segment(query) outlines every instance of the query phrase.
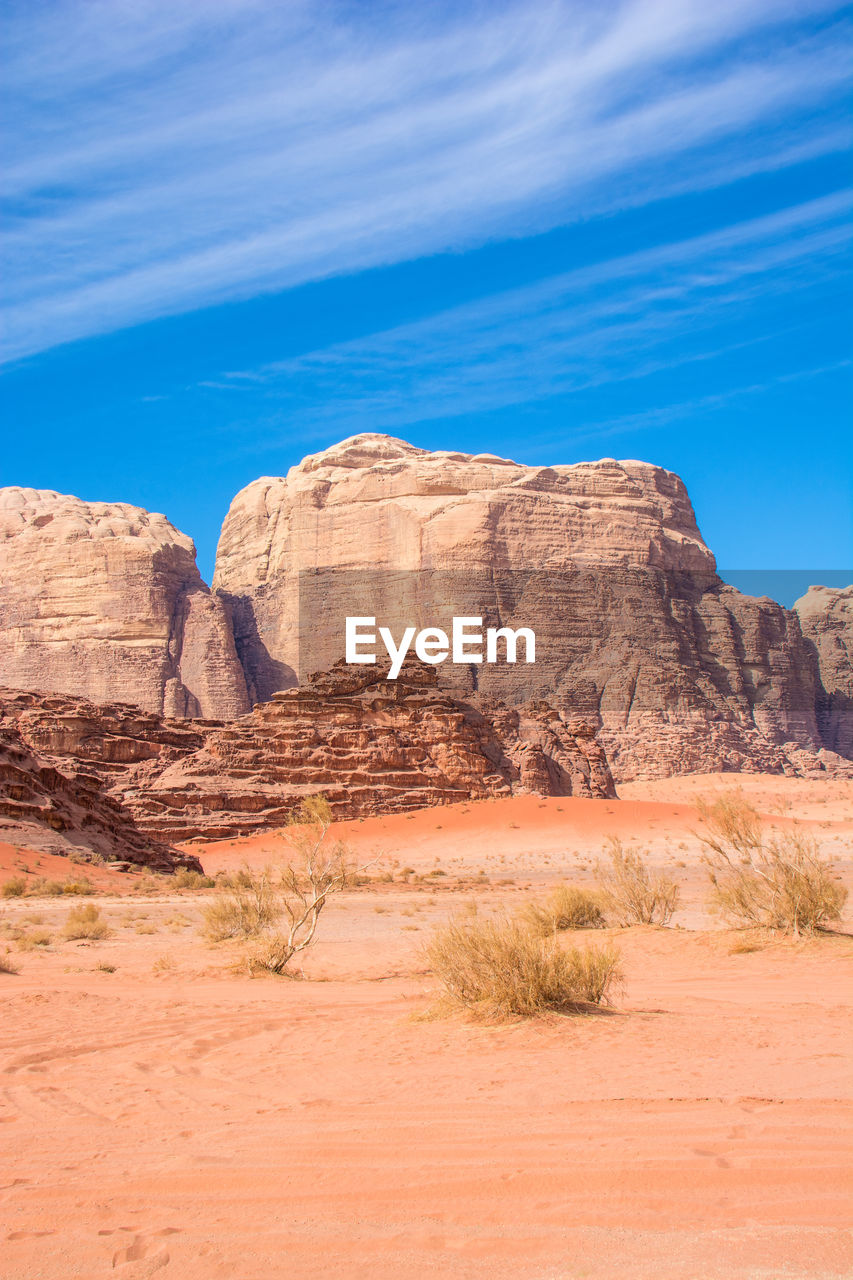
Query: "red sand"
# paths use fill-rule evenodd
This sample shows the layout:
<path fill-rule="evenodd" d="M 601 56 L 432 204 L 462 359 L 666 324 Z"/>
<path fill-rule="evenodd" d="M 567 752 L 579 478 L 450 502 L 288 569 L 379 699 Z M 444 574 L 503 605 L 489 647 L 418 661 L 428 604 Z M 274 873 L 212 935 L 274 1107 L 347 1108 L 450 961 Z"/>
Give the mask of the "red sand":
<path fill-rule="evenodd" d="M 683 879 L 688 900 L 677 921 L 705 920 L 692 806 L 636 797 L 618 803 L 514 799 L 347 825 L 353 842 L 367 854 L 380 843 L 403 865 L 448 872 L 432 884 L 379 886 L 345 895 L 328 908 L 303 981 L 250 979 L 234 968 L 235 948 L 204 944 L 195 927 L 205 895 L 172 893 L 154 900 L 98 899 L 115 932 L 101 943 L 56 942 L 49 951 L 11 952 L 20 974 L 0 976 L 5 1015 L 0 1067 L 4 1152 L 0 1275 L 6 1280 L 170 1276 L 180 1280 L 326 1279 L 576 1280 L 778 1280 L 851 1275 L 851 938 L 843 936 L 733 950 L 735 935 L 716 927 L 611 931 L 623 951 L 626 985 L 613 1013 L 496 1027 L 420 1019 L 432 990 L 420 949 L 432 925 L 475 895 L 484 909 L 529 898 L 522 885 L 590 875 L 589 861 L 609 832 L 646 843 Z M 783 780 L 764 780 L 770 802 L 794 798 L 777 820 L 795 818 L 801 801 L 814 829 L 848 853 L 853 790 L 807 794 Z M 204 849 L 207 869 L 267 860 L 283 841 L 258 839 Z M 68 901 L 23 899 L 2 904 L 5 922 L 36 913 L 57 938 Z M 458 878 L 484 867 L 490 887 L 455 888 Z"/>

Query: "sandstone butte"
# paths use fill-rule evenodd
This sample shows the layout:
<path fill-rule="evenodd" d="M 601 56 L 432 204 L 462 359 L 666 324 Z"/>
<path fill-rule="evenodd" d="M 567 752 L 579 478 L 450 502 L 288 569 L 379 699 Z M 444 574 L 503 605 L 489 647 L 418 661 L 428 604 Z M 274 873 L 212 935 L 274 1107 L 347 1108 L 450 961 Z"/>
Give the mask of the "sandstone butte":
<path fill-rule="evenodd" d="M 235 651 L 229 617 L 222 601 L 203 584 L 196 564 L 194 543 L 164 517 L 127 504 L 84 501 L 50 491 L 13 487 L 0 489 L 0 683 L 26 689 L 64 693 L 99 701 L 126 701 L 171 717 L 233 717 L 250 709 L 244 679 Z"/>
<path fill-rule="evenodd" d="M 483 617 L 486 625 L 532 626 L 537 636 L 536 667 L 443 668 L 442 679 L 453 681 L 465 697 L 488 695 L 515 705 L 537 697 L 595 723 L 617 781 L 689 772 L 756 770 L 797 773 L 849 767 L 837 751 L 850 741 L 850 708 L 835 690 L 850 674 L 850 644 L 836 646 L 835 658 L 816 662 L 814 635 L 804 638 L 797 615 L 768 599 L 749 598 L 719 580 L 713 555 L 703 542 L 685 486 L 675 474 L 644 462 L 604 460 L 567 466 L 533 467 L 486 455 L 426 451 L 382 435 L 364 434 L 305 459 L 283 478 L 260 478 L 238 493 L 222 527 L 213 586 L 230 604 L 237 646 L 252 698 L 260 700 L 339 657 L 344 614 L 385 616 L 398 635 L 404 622 L 424 627 L 456 613 Z M 833 606 L 831 626 L 850 636 L 850 615 Z M 833 691 L 821 684 L 821 672 L 829 672 Z"/>
<path fill-rule="evenodd" d="M 237 495 L 223 525 L 212 592 L 200 579 L 192 541 L 164 518 L 124 504 L 88 503 L 47 491 L 0 489 L 0 677 L 6 757 L 0 776 L 7 825 L 17 803 L 45 806 L 51 768 L 83 796 L 96 826 L 118 821 L 101 813 L 105 799 L 118 805 L 131 861 L 138 830 L 165 841 L 242 832 L 282 821 L 303 794 L 323 789 L 343 817 L 522 789 L 552 794 L 611 795 L 615 781 L 702 771 L 771 771 L 796 775 L 851 771 L 851 592 L 813 588 L 792 612 L 769 600 L 746 597 L 720 580 L 680 478 L 656 466 L 628 460 L 533 468 L 488 455 L 424 451 L 388 436 L 356 436 L 299 463 L 286 477 L 258 479 Z M 538 636 L 536 665 L 423 668 L 392 684 L 377 667 L 306 677 L 337 662 L 346 613 L 372 614 L 393 627 L 444 625 L 453 614 L 483 616 L 485 626 L 530 626 Z M 52 824 L 73 844 L 86 824 L 64 811 Z"/>

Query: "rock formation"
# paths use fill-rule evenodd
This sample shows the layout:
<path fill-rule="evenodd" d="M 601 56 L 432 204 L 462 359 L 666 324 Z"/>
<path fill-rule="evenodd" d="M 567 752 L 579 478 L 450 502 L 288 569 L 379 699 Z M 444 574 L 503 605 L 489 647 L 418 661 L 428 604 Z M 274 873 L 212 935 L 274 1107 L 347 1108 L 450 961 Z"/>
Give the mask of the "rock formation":
<path fill-rule="evenodd" d="M 394 683 L 379 668 L 329 672 L 254 708 L 253 713 L 228 723 L 170 723 L 125 706 L 98 706 L 81 701 L 0 690 L 0 730 L 17 734 L 28 751 L 37 752 L 58 770 L 85 769 L 86 785 L 95 780 L 110 792 L 145 834 L 159 840 L 215 839 L 281 825 L 306 795 L 325 794 L 337 817 L 355 817 L 522 791 L 551 795 L 613 796 L 614 790 L 604 753 L 591 726 L 580 718 L 568 718 L 543 703 L 523 708 L 477 707 L 457 701 L 438 688 L 434 669 L 410 665 Z"/>
<path fill-rule="evenodd" d="M 143 833 L 119 798 L 108 795 L 102 777 L 80 765 L 77 757 L 53 762 L 34 751 L 9 714 L 7 705 L 0 704 L 0 840 L 59 854 L 95 854 L 107 860 L 129 862 L 163 871 L 172 871 L 181 866 L 200 870 L 198 859 L 168 847 L 149 833 Z"/>
<path fill-rule="evenodd" d="M 236 656 L 227 608 L 200 580 L 192 541 L 173 527 L 165 517 L 124 504 L 90 503 L 51 492 L 12 487 L 0 490 L 0 684 L 39 691 L 54 691 L 97 701 L 123 700 L 164 715 L 232 717 L 244 713 L 249 705 L 242 670 Z"/>
<path fill-rule="evenodd" d="M 255 704 L 290 705 L 277 697 L 343 657 L 345 617 L 373 616 L 398 638 L 406 626 L 448 628 L 452 616 L 480 617 L 484 628 L 532 628 L 536 635 L 536 663 L 448 663 L 437 669 L 441 695 L 465 704 L 468 729 L 477 710 L 501 734 L 513 769 L 524 754 L 529 778 L 558 759 L 547 739 L 540 743 L 550 764 L 544 767 L 533 749 L 548 723 L 595 731 L 617 780 L 708 770 L 844 771 L 853 755 L 850 721 L 849 593 L 808 594 L 794 613 L 765 598 L 749 598 L 720 581 L 680 478 L 648 463 L 611 460 L 537 468 L 486 455 L 425 451 L 383 435 L 355 436 L 298 464 L 283 478 L 258 479 L 236 496 L 223 526 L 212 593 L 198 576 L 192 543 L 163 517 L 127 505 L 84 502 L 46 491 L 0 489 L 0 684 L 103 702 L 131 703 L 156 717 L 237 721 Z M 86 750 L 135 751 L 114 734 L 94 732 Z M 432 755 L 439 790 L 454 786 Z M 155 753 L 159 770 L 173 748 L 160 741 Z M 202 740 L 196 751 L 213 750 L 208 728 Z M 227 730 L 215 749 L 228 759 Z M 177 747 L 176 769 L 190 753 Z"/>
<path fill-rule="evenodd" d="M 341 655 L 345 615 L 374 615 L 399 635 L 404 625 L 443 625 L 451 614 L 481 616 L 485 626 L 532 627 L 537 637 L 536 666 L 444 667 L 440 677 L 465 696 L 475 692 L 516 704 L 540 697 L 566 714 L 578 714 L 600 725 L 616 780 L 697 770 L 764 769 L 802 771 L 802 753 L 818 753 L 823 745 L 815 716 L 816 676 L 795 615 L 769 600 L 748 598 L 720 581 L 712 554 L 702 540 L 686 490 L 677 476 L 651 464 L 610 460 L 557 467 L 525 466 L 487 455 L 424 451 L 385 436 L 362 434 L 307 459 L 281 479 L 261 478 L 237 495 L 222 528 L 214 584 L 231 605 L 238 648 L 252 697 L 267 698 L 311 669 L 327 666 Z"/>
<path fill-rule="evenodd" d="M 816 670 L 816 709 L 818 726 L 824 743 L 827 748 L 849 759 L 853 759 L 853 586 L 837 590 L 814 585 L 794 606 L 804 635 L 813 648 Z"/>

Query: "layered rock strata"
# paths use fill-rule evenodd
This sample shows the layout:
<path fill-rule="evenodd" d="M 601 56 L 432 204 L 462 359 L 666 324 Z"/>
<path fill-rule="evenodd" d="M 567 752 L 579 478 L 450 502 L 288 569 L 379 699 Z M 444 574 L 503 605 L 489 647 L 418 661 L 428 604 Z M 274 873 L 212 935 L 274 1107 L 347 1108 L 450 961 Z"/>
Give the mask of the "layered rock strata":
<path fill-rule="evenodd" d="M 438 688 L 434 669 L 410 666 L 392 683 L 381 670 L 336 671 L 317 677 L 298 689 L 283 692 L 233 723 L 167 723 L 124 707 L 105 707 L 15 693 L 0 694 L 0 724 L 12 727 L 31 749 L 37 744 L 60 769 L 82 759 L 89 775 L 100 779 L 144 832 L 159 840 L 217 839 L 282 825 L 306 795 L 325 794 L 338 818 L 397 812 L 429 805 L 526 791 L 549 795 L 613 796 L 614 790 L 604 752 L 591 725 L 580 717 L 568 718 L 542 702 L 522 708 L 477 707 L 458 701 Z"/>
<path fill-rule="evenodd" d="M 50 491 L 12 487 L 0 490 L 0 684 L 43 692 L 52 691 L 99 701 L 122 700 L 166 716 L 237 716 L 248 710 L 249 702 L 225 604 L 203 584 L 196 565 L 194 544 L 164 517 L 126 504 L 88 503 Z"/>
<path fill-rule="evenodd" d="M 101 778 L 80 769 L 61 770 L 37 755 L 13 728 L 0 726 L 0 840 L 56 854 L 95 854 L 104 860 L 131 863 L 167 873 L 181 867 L 201 870 L 201 865 L 195 857 L 172 849 L 139 828 L 131 814 L 118 799 L 106 793 Z"/>
<path fill-rule="evenodd" d="M 816 721 L 816 672 L 795 615 L 768 599 L 749 598 L 722 583 L 700 534 L 684 484 L 674 474 L 642 462 L 605 461 L 537 468 L 486 455 L 425 451 L 386 436 L 361 435 L 305 460 L 284 478 L 259 479 L 237 495 L 222 528 L 214 583 L 231 604 L 237 644 L 252 697 L 267 698 L 311 667 L 327 666 L 341 656 L 346 614 L 375 616 L 399 636 L 405 626 L 445 625 L 451 615 L 480 616 L 485 627 L 531 627 L 537 638 L 536 665 L 443 666 L 440 679 L 463 696 L 487 695 L 512 704 L 542 698 L 566 715 L 578 715 L 600 725 L 617 781 L 698 770 L 759 769 L 801 771 L 800 753 L 812 753 L 816 770 L 832 765 Z"/>

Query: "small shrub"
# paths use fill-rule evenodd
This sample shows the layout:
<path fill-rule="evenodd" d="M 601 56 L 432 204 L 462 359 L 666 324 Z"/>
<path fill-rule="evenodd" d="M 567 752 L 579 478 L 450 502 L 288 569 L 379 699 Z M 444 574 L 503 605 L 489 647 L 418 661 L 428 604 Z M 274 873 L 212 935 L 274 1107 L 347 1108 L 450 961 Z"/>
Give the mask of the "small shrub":
<path fill-rule="evenodd" d="M 61 881 L 51 880 L 39 875 L 31 884 L 29 888 L 30 895 L 40 897 L 62 896 L 64 892 L 64 886 Z"/>
<path fill-rule="evenodd" d="M 834 880 L 832 861 L 821 854 L 817 840 L 795 827 L 765 841 L 758 813 L 740 793 L 729 793 L 710 805 L 703 802 L 698 806 L 706 831 L 697 833 L 707 851 L 704 858 L 711 881 L 713 903 L 731 922 L 798 934 L 815 932 L 840 919 L 848 891 Z"/>
<path fill-rule="evenodd" d="M 195 891 L 215 887 L 216 883 L 214 878 L 190 869 L 182 868 L 175 872 L 171 881 L 172 888 L 183 889 Z"/>
<path fill-rule="evenodd" d="M 96 966 L 96 971 L 108 973 L 114 973 L 117 967 L 113 964 L 102 962 Z"/>
<path fill-rule="evenodd" d="M 678 906 L 679 892 L 678 884 L 661 872 L 655 873 L 648 869 L 639 852 L 624 848 L 619 838 L 611 838 L 606 847 L 609 854 L 609 864 L 596 863 L 596 871 L 601 887 L 601 898 L 605 908 L 621 925 L 642 924 L 667 924 Z"/>
<path fill-rule="evenodd" d="M 62 891 L 64 895 L 91 896 L 95 894 L 96 890 L 86 876 L 74 878 L 69 878 L 62 883 Z"/>
<path fill-rule="evenodd" d="M 250 970 L 263 969 L 275 974 L 283 974 L 291 959 L 313 944 L 320 916 L 330 896 L 352 884 L 365 869 L 351 867 L 348 848 L 340 841 L 326 841 L 332 821 L 331 807 L 321 795 L 305 798 L 292 818 L 289 840 L 295 855 L 293 863 L 282 868 L 275 877 L 268 868 L 258 876 L 245 869 L 228 887 L 223 887 L 205 913 L 204 931 L 212 938 L 263 936 L 261 944 L 249 959 Z M 273 933 L 272 925 L 284 918 L 284 930 Z"/>
<path fill-rule="evenodd" d="M 105 858 L 97 852 L 86 850 L 71 850 L 68 855 L 69 861 L 75 864 L 80 864 L 94 866 L 101 866 L 105 865 Z"/>
<path fill-rule="evenodd" d="M 3 898 L 9 898 L 20 897 L 25 894 L 27 886 L 27 882 L 25 878 L 21 876 L 15 876 L 5 881 L 0 888 L 0 892 Z"/>
<path fill-rule="evenodd" d="M 86 939 L 93 940 L 102 939 L 108 936 L 110 931 L 106 923 L 100 919 L 100 910 L 93 903 L 71 907 L 63 931 L 64 937 L 69 940 L 77 940 Z"/>
<path fill-rule="evenodd" d="M 541 936 L 562 930 L 603 927 L 605 923 L 598 894 L 572 885 L 558 885 L 543 902 L 532 902 L 521 909 L 520 916 Z"/>
<path fill-rule="evenodd" d="M 203 912 L 203 931 L 210 941 L 222 941 L 227 939 L 255 937 L 277 921 L 282 912 L 273 873 L 268 867 L 257 873 L 245 866 L 234 875 L 219 882 L 214 900 L 206 905 Z"/>
<path fill-rule="evenodd" d="M 534 1016 L 549 1011 L 572 1011 L 586 1004 L 605 1003 L 614 984 L 620 980 L 619 953 L 614 947 L 564 948 L 554 934 L 544 938 L 520 921 L 503 918 L 485 921 L 456 919 L 437 930 L 426 949 L 427 960 L 443 987 L 443 1004 L 490 1017 Z"/>
<path fill-rule="evenodd" d="M 29 951 L 39 947 L 48 947 L 52 941 L 52 937 L 49 931 L 45 929 L 36 929 L 28 933 L 22 933 L 18 939 L 18 949 L 25 951 Z"/>
<path fill-rule="evenodd" d="M 16 974 L 20 971 L 17 966 L 11 958 L 8 953 L 0 955 L 0 973 L 12 975 Z"/>

